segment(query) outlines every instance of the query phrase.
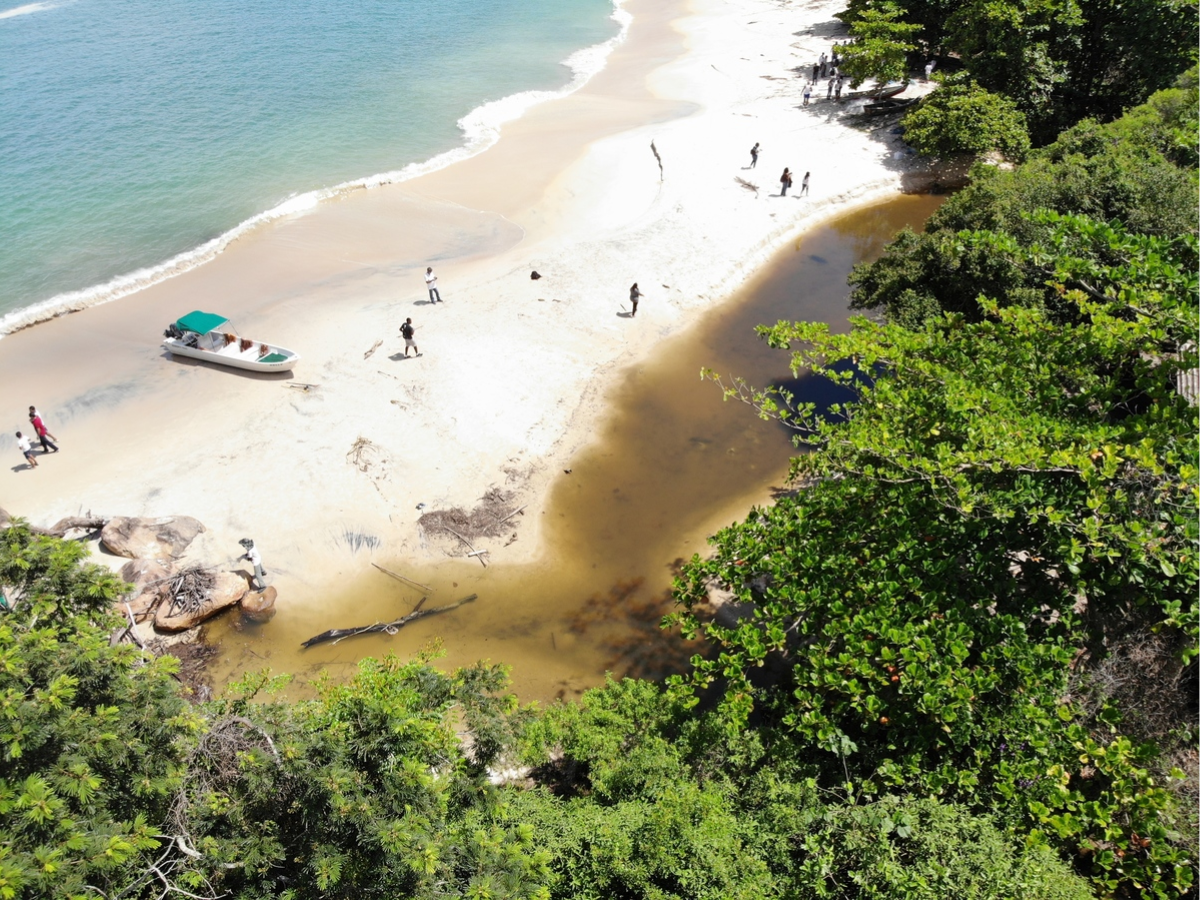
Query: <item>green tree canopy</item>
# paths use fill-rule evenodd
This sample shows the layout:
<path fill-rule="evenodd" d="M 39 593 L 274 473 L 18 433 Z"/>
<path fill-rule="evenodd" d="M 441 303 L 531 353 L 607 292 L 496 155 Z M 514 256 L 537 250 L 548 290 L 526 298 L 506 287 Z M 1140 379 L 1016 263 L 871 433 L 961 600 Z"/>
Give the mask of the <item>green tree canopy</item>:
<path fill-rule="evenodd" d="M 857 19 L 851 24 L 850 33 L 854 39 L 841 50 L 843 71 L 848 75 L 852 86 L 857 87 L 870 78 L 882 83 L 904 78 L 907 71 L 906 56 L 916 48 L 911 39 L 920 31 L 920 26 L 901 22 L 902 10 L 896 4 L 884 2 L 874 4 L 862 10 Z"/>
<path fill-rule="evenodd" d="M 1071 661 L 1079 651 L 1135 625 L 1178 630 L 1194 654 L 1197 632 L 1197 413 L 1175 389 L 1178 372 L 1197 366 L 1196 240 L 1160 241 L 1089 220 L 1045 215 L 1053 241 L 1026 251 L 1005 235 L 974 233 L 971 242 L 991 245 L 1019 266 L 1038 266 L 1076 313 L 1055 320 L 1046 311 L 982 301 L 982 318 L 972 324 L 956 314 L 933 318 L 917 331 L 857 319 L 849 335 L 833 335 L 821 324 L 781 323 L 763 332 L 774 346 L 794 348 L 793 371 L 814 373 L 854 389 L 857 399 L 819 416 L 814 406 L 791 407 L 786 396 L 735 385 L 729 390 L 799 428 L 812 452 L 796 457 L 792 469 L 803 490 L 718 535 L 713 559 L 693 562 L 677 585 L 685 634 L 706 633 L 718 652 L 695 660 L 694 687 L 721 687 L 721 706 L 732 723 L 747 722 L 752 709 L 779 719 L 801 746 L 824 753 L 827 782 L 870 795 L 902 788 L 1008 810 L 1088 856 L 1097 878 L 1128 886 L 1164 865 L 1172 874 L 1164 884 L 1190 885 L 1191 869 L 1163 822 L 1171 803 L 1163 783 L 1146 774 L 1154 748 L 1095 736 L 1083 725 L 1065 693 Z M 736 625 L 702 624 L 691 611 L 705 604 L 712 582 L 728 586 L 752 613 Z"/>
<path fill-rule="evenodd" d="M 19 521 L 0 532 L 0 587 L 15 605 L 0 620 L 0 898 L 108 896 L 147 880 L 151 864 L 173 848 L 163 826 L 191 739 L 202 728 L 201 719 L 179 694 L 173 657 L 149 660 L 132 644 L 110 645 L 108 609 L 125 586 L 102 567 L 83 563 L 87 545 L 34 535 Z"/>
<path fill-rule="evenodd" d="M 853 308 L 882 310 L 889 320 L 914 327 L 944 311 L 958 313 L 975 322 L 982 314 L 976 299 L 982 294 L 1009 305 L 1041 306 L 1063 316 L 1074 315 L 1071 305 L 1064 306 L 1042 268 L 1026 265 L 991 244 L 968 240 L 964 233 L 986 230 L 1009 235 L 1026 249 L 1051 239 L 1051 225 L 1032 213 L 1038 209 L 1084 214 L 1096 219 L 1122 222 L 1129 231 L 1166 238 L 1196 232 L 1197 179 L 1195 169 L 1180 165 L 1194 159 L 1197 140 L 1195 76 L 1192 72 L 1180 87 L 1155 95 L 1151 102 L 1104 126 L 1086 120 L 1063 134 L 1053 145 L 1033 152 L 1028 162 L 1013 171 L 1002 171 L 993 166 L 975 166 L 972 184 L 952 197 L 930 219 L 923 235 L 905 232 L 887 248 L 878 261 L 857 266 L 851 276 Z"/>
<path fill-rule="evenodd" d="M 979 155 L 997 150 L 1013 160 L 1022 160 L 1029 150 L 1030 143 L 1024 115 L 1012 101 L 983 89 L 969 79 L 952 76 L 946 80 L 915 109 L 904 117 L 905 140 L 923 155 L 943 157 L 965 154 Z"/>

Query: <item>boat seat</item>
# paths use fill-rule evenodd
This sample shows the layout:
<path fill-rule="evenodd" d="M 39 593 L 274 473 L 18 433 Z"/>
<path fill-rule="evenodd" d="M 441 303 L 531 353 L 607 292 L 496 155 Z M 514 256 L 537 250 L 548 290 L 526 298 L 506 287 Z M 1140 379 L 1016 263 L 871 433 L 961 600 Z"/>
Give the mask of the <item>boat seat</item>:
<path fill-rule="evenodd" d="M 244 352 L 250 350 L 254 346 L 254 342 L 250 339 L 242 338 L 239 345 L 240 346 L 240 350 Z"/>

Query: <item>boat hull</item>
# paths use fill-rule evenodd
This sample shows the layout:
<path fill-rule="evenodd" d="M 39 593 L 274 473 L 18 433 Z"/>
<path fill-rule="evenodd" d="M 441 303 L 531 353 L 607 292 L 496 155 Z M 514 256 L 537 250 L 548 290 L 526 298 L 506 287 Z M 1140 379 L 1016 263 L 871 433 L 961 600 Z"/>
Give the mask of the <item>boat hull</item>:
<path fill-rule="evenodd" d="M 901 100 L 889 99 L 872 103 L 867 103 L 861 112 L 865 116 L 876 116 L 903 111 L 916 104 L 917 100 L 916 98 Z"/>
<path fill-rule="evenodd" d="M 163 348 L 173 356 L 180 356 L 247 371 L 262 372 L 290 372 L 300 359 L 300 355 L 285 348 L 268 345 L 270 353 L 255 358 L 256 350 L 239 351 L 236 344 L 215 350 L 185 345 L 181 340 L 174 338 L 167 338 L 162 343 Z M 282 356 L 282 359 L 270 359 L 274 356 Z M 262 345 L 255 343 L 255 348 Z"/>
<path fill-rule="evenodd" d="M 864 91 L 856 91 L 847 94 L 847 98 L 851 100 L 858 100 L 862 99 L 871 100 L 880 100 L 892 98 L 906 90 L 908 86 L 908 82 L 901 83 L 891 83 Z"/>

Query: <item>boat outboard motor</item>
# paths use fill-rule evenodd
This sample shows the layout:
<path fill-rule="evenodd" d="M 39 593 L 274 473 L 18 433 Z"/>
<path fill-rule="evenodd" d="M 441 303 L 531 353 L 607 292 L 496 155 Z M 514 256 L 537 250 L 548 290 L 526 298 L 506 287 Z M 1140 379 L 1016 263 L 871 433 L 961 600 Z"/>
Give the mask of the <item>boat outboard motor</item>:
<path fill-rule="evenodd" d="M 169 338 L 179 339 L 183 337 L 183 333 L 173 322 L 164 332 L 164 337 Z"/>

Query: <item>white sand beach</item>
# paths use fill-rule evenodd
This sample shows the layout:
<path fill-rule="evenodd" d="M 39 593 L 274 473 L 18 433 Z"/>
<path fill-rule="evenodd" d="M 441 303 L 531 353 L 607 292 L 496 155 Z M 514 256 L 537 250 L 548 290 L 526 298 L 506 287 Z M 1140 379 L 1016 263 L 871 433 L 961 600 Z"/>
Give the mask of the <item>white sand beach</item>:
<path fill-rule="evenodd" d="M 208 526 L 191 554 L 212 563 L 234 561 L 243 535 L 257 538 L 282 599 L 293 609 L 318 604 L 347 573 L 347 559 L 327 539 L 331 529 L 347 527 L 379 537 L 378 559 L 441 560 L 453 547 L 421 541 L 417 507 L 471 506 L 493 485 L 517 492 L 526 509 L 517 544 L 487 544 L 493 562 L 527 562 L 542 552 L 537 523 L 552 480 L 592 435 L 614 377 L 726 297 L 776 250 L 817 221 L 919 184 L 923 174 L 887 128 L 851 128 L 840 118 L 850 104 L 819 101 L 802 108 L 803 71 L 846 32 L 834 16 L 842 2 L 780 3 L 763 0 L 628 0 L 633 25 L 604 70 L 571 96 L 544 103 L 505 127 L 498 143 L 483 154 L 414 180 L 360 191 L 260 227 L 206 264 L 128 297 L 38 325 L 0 340 L 0 406 L 11 418 L 0 477 L 0 506 L 42 525 L 87 509 L 102 515 L 191 515 Z M 194 308 L 230 315 L 241 334 L 296 349 L 304 356 L 292 379 L 314 387 L 168 358 L 159 347 L 163 327 Z M 22 469 L 11 435 L 35 403 L 64 448 L 34 471 Z M 810 195 L 778 197 L 783 167 L 811 176 Z M 398 327 L 411 316 L 422 356 L 405 360 Z M 438 273 L 444 304 L 429 305 L 422 277 L 427 264 Z M 636 319 L 624 315 L 633 281 L 645 294 Z M 747 169 L 755 142 L 763 147 L 757 168 Z"/>

